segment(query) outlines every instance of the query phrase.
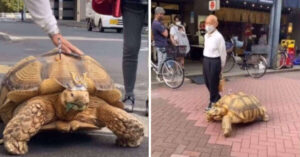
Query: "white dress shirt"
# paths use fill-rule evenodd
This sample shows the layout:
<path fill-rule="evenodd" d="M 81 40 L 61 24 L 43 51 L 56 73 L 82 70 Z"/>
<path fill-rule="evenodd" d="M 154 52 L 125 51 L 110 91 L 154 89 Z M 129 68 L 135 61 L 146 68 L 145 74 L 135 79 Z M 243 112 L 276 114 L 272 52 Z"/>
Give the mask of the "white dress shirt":
<path fill-rule="evenodd" d="M 219 31 L 217 30 L 216 30 L 211 34 L 206 33 L 204 37 L 205 38 L 204 47 L 204 51 L 203 55 L 206 57 L 213 58 L 221 57 L 221 64 L 223 68 L 225 66 L 226 58 L 227 55 L 225 41 L 223 37 Z"/>
<path fill-rule="evenodd" d="M 50 0 L 24 0 L 26 6 L 32 17 L 33 21 L 43 29 L 46 33 L 50 34 L 54 34 L 59 33 L 59 28 L 58 30 L 57 22 L 53 14 L 50 4 Z"/>

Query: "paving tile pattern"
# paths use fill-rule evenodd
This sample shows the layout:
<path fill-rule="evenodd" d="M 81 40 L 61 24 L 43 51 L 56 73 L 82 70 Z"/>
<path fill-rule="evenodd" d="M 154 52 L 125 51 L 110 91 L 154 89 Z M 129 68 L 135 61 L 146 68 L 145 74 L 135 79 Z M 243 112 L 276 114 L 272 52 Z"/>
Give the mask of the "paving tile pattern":
<path fill-rule="evenodd" d="M 174 90 L 163 87 L 152 89 L 152 155 L 159 156 L 194 156 L 226 156 L 229 150 L 230 156 L 237 157 L 282 157 L 280 156 L 300 157 L 300 73 L 294 72 L 291 73 L 273 74 L 267 75 L 260 79 L 254 79 L 246 77 L 229 79 L 231 80 L 226 83 L 225 90 L 221 95 L 242 91 L 248 94 L 255 95 L 267 109 L 270 119 L 268 122 L 258 122 L 240 125 L 234 125 L 232 136 L 228 138 L 224 138 L 223 136 L 220 122 L 207 122 L 205 118 L 204 109 L 208 103 L 208 92 L 204 85 L 186 84 L 178 90 Z M 184 138 L 191 137 L 189 141 Z M 216 152 L 213 148 L 217 149 L 217 154 Z"/>

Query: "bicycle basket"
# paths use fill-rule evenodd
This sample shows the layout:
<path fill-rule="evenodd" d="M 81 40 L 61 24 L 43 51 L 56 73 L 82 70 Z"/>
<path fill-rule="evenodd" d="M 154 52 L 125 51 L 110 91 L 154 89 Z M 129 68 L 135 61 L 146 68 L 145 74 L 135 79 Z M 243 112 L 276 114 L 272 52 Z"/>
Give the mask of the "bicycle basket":
<path fill-rule="evenodd" d="M 173 58 L 180 57 L 185 57 L 186 53 L 187 46 L 185 45 L 181 45 L 177 46 L 168 46 L 167 48 L 167 52 L 169 57 L 175 57 Z"/>

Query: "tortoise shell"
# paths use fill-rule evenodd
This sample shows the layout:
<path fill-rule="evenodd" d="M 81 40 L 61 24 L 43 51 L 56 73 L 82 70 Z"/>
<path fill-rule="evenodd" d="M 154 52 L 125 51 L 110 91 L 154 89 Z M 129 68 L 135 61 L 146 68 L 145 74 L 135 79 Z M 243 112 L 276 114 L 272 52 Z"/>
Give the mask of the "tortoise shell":
<path fill-rule="evenodd" d="M 96 91 L 110 90 L 114 88 L 114 83 L 102 66 L 94 59 L 87 55 L 81 56 L 63 54 L 59 56 L 57 48 L 45 54 L 37 57 L 31 56 L 25 58 L 20 61 L 8 71 L 1 84 L 0 97 L 0 112 L 5 112 L 9 114 L 8 110 L 11 111 L 19 104 L 28 99 L 40 95 L 51 94 L 60 92 L 67 88 L 71 88 L 84 79 L 84 84 L 87 88 L 90 94 L 94 95 Z"/>
<path fill-rule="evenodd" d="M 221 106 L 220 105 L 225 108 L 232 113 L 245 121 L 252 121 L 252 120 L 257 118 L 257 116 L 262 115 L 263 109 L 262 111 L 263 106 L 260 103 L 258 99 L 254 96 L 250 96 L 245 94 L 241 92 L 240 92 L 236 94 L 230 94 L 223 97 L 216 103 L 217 106 Z"/>

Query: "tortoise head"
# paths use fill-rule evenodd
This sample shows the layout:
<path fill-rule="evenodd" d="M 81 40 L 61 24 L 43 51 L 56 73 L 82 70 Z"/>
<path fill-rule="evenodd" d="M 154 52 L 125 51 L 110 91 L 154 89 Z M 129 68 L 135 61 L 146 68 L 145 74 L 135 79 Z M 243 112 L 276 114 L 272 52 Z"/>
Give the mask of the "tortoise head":
<path fill-rule="evenodd" d="M 83 76 L 80 76 L 73 73 L 71 73 L 72 75 L 72 79 L 71 81 L 67 83 L 67 88 L 63 91 L 61 95 L 61 99 L 63 103 L 65 106 L 67 112 L 72 109 L 81 111 L 85 109 L 87 106 L 89 102 L 89 93 L 87 89 L 87 84 L 85 80 L 86 80 L 86 74 L 83 74 Z"/>
<path fill-rule="evenodd" d="M 72 90 L 66 89 L 61 93 L 61 97 L 60 98 L 67 112 L 71 110 L 71 109 L 76 111 L 80 111 L 84 110 L 87 106 L 89 102 L 89 94 L 87 90 Z"/>
<path fill-rule="evenodd" d="M 223 116 L 226 115 L 227 111 L 228 110 L 224 107 L 216 104 L 217 105 L 214 105 L 211 109 L 206 112 L 207 120 L 210 121 L 216 120 L 217 121 L 222 120 Z"/>

